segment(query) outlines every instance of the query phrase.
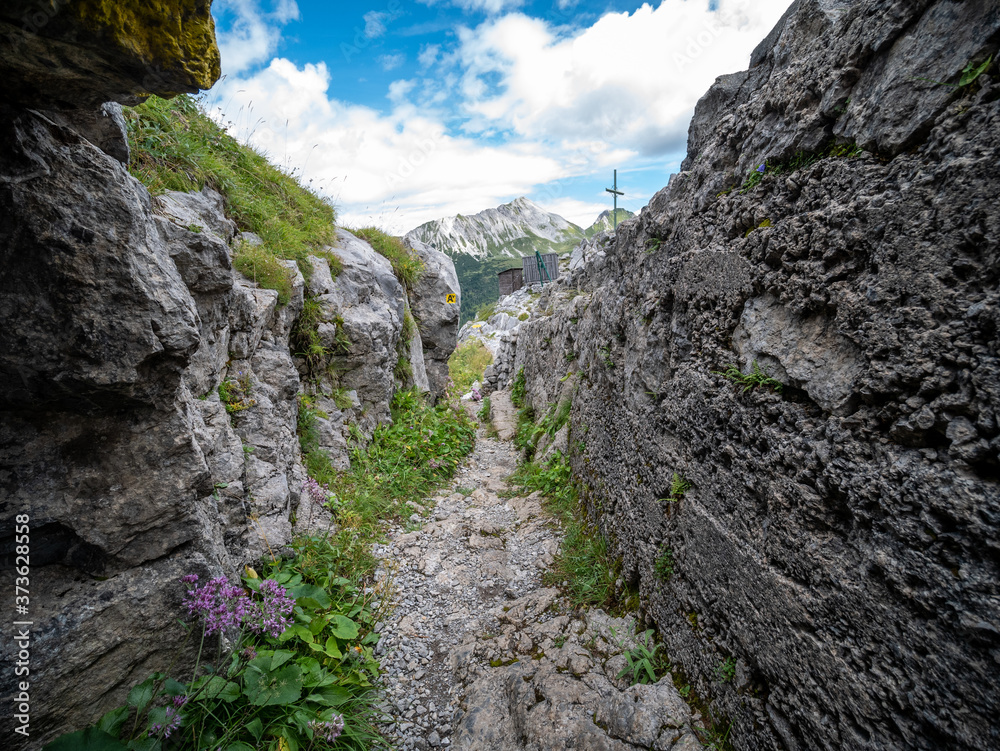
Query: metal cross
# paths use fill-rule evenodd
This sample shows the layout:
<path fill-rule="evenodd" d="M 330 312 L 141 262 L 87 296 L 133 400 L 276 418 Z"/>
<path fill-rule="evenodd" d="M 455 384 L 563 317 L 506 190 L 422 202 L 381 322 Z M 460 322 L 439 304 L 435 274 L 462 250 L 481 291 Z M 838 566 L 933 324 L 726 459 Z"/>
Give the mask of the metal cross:
<path fill-rule="evenodd" d="M 606 188 L 606 192 L 612 193 L 614 198 L 613 226 L 616 232 L 617 226 L 617 199 L 618 195 L 624 195 L 624 193 L 617 190 L 617 171 L 615 168 L 614 173 L 614 179 L 613 188 Z"/>

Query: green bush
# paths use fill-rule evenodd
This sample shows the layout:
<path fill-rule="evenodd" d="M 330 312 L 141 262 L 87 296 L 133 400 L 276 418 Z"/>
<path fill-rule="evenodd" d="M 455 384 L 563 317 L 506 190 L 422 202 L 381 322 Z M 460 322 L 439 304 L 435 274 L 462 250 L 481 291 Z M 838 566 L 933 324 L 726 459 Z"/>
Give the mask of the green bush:
<path fill-rule="evenodd" d="M 376 708 L 378 665 L 372 650 L 379 637 L 372 629 L 384 615 L 385 604 L 373 607 L 373 598 L 341 574 L 340 554 L 324 537 L 297 539 L 292 558 L 274 560 L 265 579 L 249 568 L 239 585 L 221 578 L 200 585 L 195 577 L 185 577 L 189 590 L 184 600 L 201 621 L 184 627 L 199 643 L 194 669 L 185 681 L 157 672 L 131 690 L 125 705 L 105 714 L 95 727 L 64 736 L 46 747 L 51 751 L 144 751 L 273 748 L 331 748 L 335 742 L 336 748 L 367 749 L 383 745 L 375 724 L 383 719 Z"/>

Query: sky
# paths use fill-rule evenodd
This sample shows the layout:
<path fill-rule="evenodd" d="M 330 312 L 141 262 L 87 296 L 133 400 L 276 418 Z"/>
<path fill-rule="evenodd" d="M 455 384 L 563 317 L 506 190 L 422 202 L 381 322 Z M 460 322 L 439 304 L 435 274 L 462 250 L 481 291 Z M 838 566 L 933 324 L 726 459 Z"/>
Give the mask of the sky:
<path fill-rule="evenodd" d="M 215 0 L 213 7 L 224 77 L 204 96 L 207 109 L 239 140 L 251 144 L 335 204 L 341 226 L 375 226 L 398 235 L 435 218 L 477 212 L 523 196 L 585 228 L 610 206 L 613 170 L 617 170 L 619 205 L 637 213 L 679 167 L 685 153 L 687 130 L 696 102 L 718 75 L 746 69 L 751 51 L 780 18 L 790 0 L 664 0 L 654 4 L 609 0 L 383 0 L 379 2 L 336 3 L 319 0 Z"/>

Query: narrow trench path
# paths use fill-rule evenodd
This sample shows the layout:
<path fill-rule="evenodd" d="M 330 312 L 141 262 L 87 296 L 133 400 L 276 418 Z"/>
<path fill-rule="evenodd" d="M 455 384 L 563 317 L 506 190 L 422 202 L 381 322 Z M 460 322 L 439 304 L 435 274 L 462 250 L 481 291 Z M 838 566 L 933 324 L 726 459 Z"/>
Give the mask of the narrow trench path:
<path fill-rule="evenodd" d="M 382 561 L 377 576 L 391 578 L 395 608 L 380 627 L 381 637 L 377 650 L 386 689 L 384 712 L 394 720 L 381 728 L 397 750 L 450 748 L 489 751 L 577 748 L 619 750 L 640 748 L 701 749 L 690 727 L 690 711 L 667 678 L 652 686 L 629 686 L 616 677 L 626 663 L 622 651 L 634 645 L 632 618 L 613 618 L 599 610 L 573 611 L 555 589 L 543 587 L 542 578 L 558 550 L 562 532 L 542 509 L 539 494 L 511 497 L 506 481 L 519 462 L 513 443 L 490 438 L 480 426 L 475 449 L 451 483 L 451 489 L 428 499 L 423 515 L 411 516 L 409 532 L 398 526 L 374 552 Z"/>

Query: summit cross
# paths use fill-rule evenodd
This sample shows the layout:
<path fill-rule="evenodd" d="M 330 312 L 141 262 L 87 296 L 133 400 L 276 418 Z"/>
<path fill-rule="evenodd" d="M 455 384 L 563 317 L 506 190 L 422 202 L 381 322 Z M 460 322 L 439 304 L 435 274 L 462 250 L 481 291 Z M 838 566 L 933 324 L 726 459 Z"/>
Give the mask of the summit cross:
<path fill-rule="evenodd" d="M 612 188 L 606 188 L 606 192 L 612 193 L 614 200 L 613 221 L 613 225 L 615 232 L 617 229 L 617 196 L 625 194 L 617 189 L 617 171 L 615 168 L 614 173 L 614 182 Z"/>

